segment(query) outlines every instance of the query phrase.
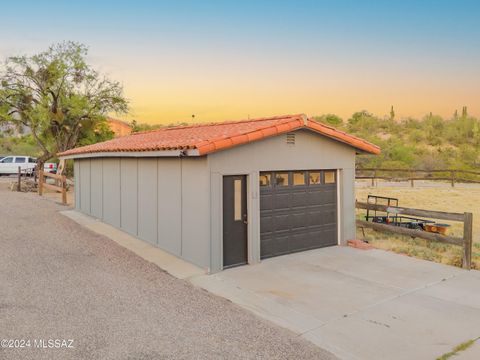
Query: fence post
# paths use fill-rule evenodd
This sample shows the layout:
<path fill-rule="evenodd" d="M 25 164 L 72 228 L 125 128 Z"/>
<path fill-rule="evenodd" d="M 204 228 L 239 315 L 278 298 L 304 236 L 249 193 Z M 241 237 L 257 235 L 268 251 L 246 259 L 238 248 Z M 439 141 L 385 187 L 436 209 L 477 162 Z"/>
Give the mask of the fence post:
<path fill-rule="evenodd" d="M 451 186 L 454 187 L 455 179 L 455 171 L 452 170 L 451 173 Z"/>
<path fill-rule="evenodd" d="M 21 168 L 22 167 L 18 166 L 18 176 L 17 191 L 20 192 L 21 190 Z"/>
<path fill-rule="evenodd" d="M 375 185 L 375 180 L 377 173 L 377 172 L 378 171 L 374 170 L 373 176 L 371 180 L 371 187 L 374 187 Z"/>
<path fill-rule="evenodd" d="M 464 243 L 464 247 L 463 268 L 469 270 L 471 269 L 472 251 L 472 247 L 473 235 L 472 231 L 473 221 L 473 217 L 472 213 L 464 212 L 464 230 L 463 235 Z"/>
<path fill-rule="evenodd" d="M 414 181 L 412 171 L 409 171 L 411 186 L 411 188 L 414 188 Z"/>
<path fill-rule="evenodd" d="M 66 183 L 66 176 L 64 175 L 62 175 L 61 183 L 62 191 L 62 201 L 63 205 L 67 205 L 67 200 Z"/>
<path fill-rule="evenodd" d="M 38 177 L 39 175 L 38 182 L 38 192 L 41 197 L 43 194 L 43 183 L 44 181 L 43 170 L 39 170 Z"/>

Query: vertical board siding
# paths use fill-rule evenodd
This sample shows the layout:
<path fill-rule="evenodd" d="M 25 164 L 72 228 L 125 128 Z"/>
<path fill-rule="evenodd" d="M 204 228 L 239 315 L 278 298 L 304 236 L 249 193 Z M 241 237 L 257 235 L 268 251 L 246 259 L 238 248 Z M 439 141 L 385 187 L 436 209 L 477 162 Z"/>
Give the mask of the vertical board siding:
<path fill-rule="evenodd" d="M 84 213 L 91 214 L 90 201 L 91 194 L 90 179 L 90 158 L 85 160 L 79 160 L 80 174 L 80 210 Z"/>
<path fill-rule="evenodd" d="M 152 244 L 157 244 L 157 223 L 158 219 L 157 208 L 158 201 L 157 192 L 157 159 L 140 158 L 138 161 L 138 236 L 142 239 L 147 241 Z"/>
<path fill-rule="evenodd" d="M 137 185 L 138 171 L 137 167 L 138 159 L 122 158 L 120 168 L 121 198 L 120 202 L 121 224 L 121 228 L 131 234 L 137 236 L 138 234 L 138 226 L 137 222 L 138 214 L 138 183 Z"/>
<path fill-rule="evenodd" d="M 80 210 L 80 201 L 81 203 L 80 194 L 80 164 L 78 160 L 74 160 L 74 183 L 75 203 L 75 208 L 76 210 Z"/>
<path fill-rule="evenodd" d="M 92 159 L 90 168 L 91 174 L 90 176 L 91 180 L 91 215 L 99 219 L 103 219 L 103 198 L 102 187 L 103 167 L 102 169 L 103 159 Z"/>
<path fill-rule="evenodd" d="M 181 160 L 177 158 L 173 159 L 158 159 L 158 182 L 157 186 L 158 190 L 158 246 L 176 255 L 181 256 L 181 218 L 182 214 L 181 203 Z"/>
<path fill-rule="evenodd" d="M 121 209 L 120 204 L 121 200 L 120 187 L 120 159 L 106 158 L 103 161 L 103 220 L 107 223 L 118 228 L 120 227 L 121 223 L 120 215 Z"/>
<path fill-rule="evenodd" d="M 210 175 L 206 158 L 182 158 L 182 257 L 187 260 L 201 267 L 210 267 Z"/>

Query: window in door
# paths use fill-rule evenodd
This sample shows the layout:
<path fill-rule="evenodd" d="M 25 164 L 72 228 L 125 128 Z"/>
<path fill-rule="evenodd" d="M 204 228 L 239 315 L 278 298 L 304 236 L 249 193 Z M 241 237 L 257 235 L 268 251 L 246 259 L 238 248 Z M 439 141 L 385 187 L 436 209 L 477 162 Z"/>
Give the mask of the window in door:
<path fill-rule="evenodd" d="M 242 181 L 239 179 L 235 179 L 234 182 L 234 221 L 238 221 L 242 220 Z"/>

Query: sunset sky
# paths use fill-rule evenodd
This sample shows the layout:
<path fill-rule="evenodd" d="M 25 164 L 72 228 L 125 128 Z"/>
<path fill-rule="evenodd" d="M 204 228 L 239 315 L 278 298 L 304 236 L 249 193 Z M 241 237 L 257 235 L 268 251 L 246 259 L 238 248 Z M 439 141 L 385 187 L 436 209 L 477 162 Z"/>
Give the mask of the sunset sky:
<path fill-rule="evenodd" d="M 196 114 L 196 121 L 212 121 L 295 113 L 314 115 L 334 113 L 346 118 L 354 112 L 365 109 L 381 116 L 388 113 L 392 104 L 398 116 L 420 117 L 429 112 L 447 116 L 467 105 L 471 114 L 480 115 L 480 1 L 452 0 L 344 1 L 340 0 L 284 1 L 211 0 L 193 1 L 51 1 L 2 1 L 2 19 L 0 23 L 0 59 L 10 55 L 31 54 L 46 49 L 50 44 L 64 40 L 79 41 L 89 46 L 89 61 L 101 71 L 123 84 L 126 96 L 131 100 L 131 113 L 122 119 L 153 123 L 167 123 L 191 120 L 191 115 Z"/>

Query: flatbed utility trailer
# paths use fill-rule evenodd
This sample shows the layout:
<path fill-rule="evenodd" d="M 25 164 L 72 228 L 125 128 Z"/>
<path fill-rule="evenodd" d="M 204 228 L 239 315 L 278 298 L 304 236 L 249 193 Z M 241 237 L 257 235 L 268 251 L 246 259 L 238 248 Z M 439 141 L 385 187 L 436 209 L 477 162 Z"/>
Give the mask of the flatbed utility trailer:
<path fill-rule="evenodd" d="M 397 214 L 392 214 L 387 211 L 372 210 L 367 209 L 365 220 L 368 221 L 402 227 L 413 229 L 426 230 L 428 224 L 434 224 L 435 221 L 405 216 L 400 216 Z M 387 197 L 372 195 L 368 195 L 367 201 L 369 204 L 382 205 L 387 206 L 387 210 L 389 206 L 398 207 L 399 200 L 397 198 Z M 373 212 L 373 215 L 370 214 Z M 381 213 L 380 215 L 377 213 Z"/>

